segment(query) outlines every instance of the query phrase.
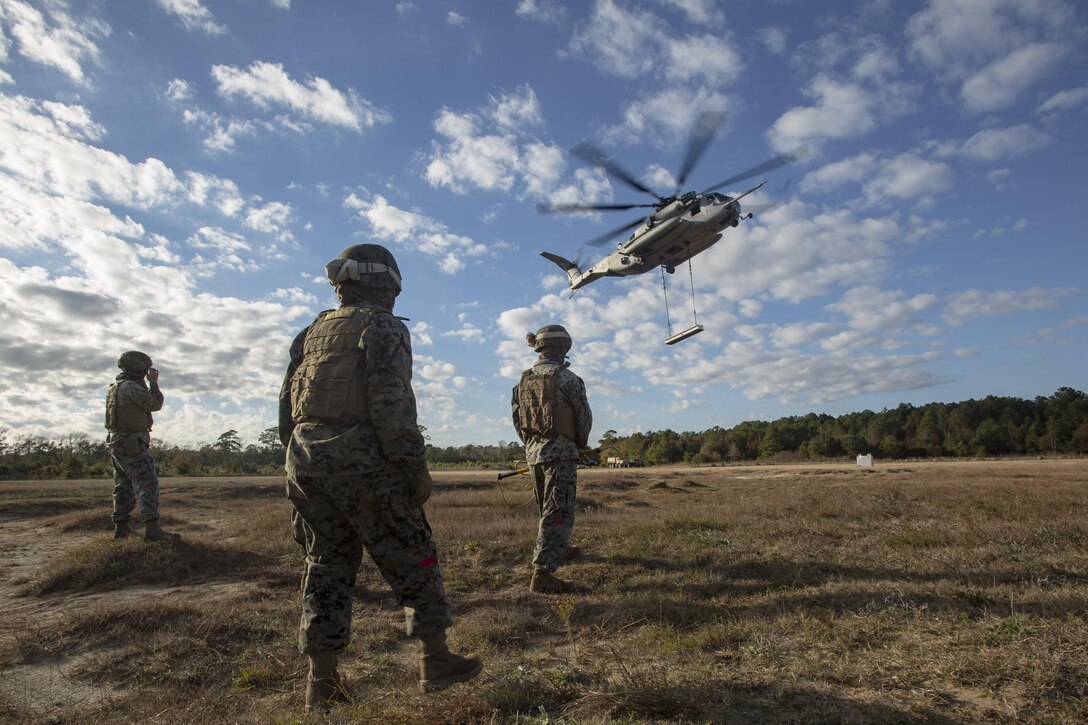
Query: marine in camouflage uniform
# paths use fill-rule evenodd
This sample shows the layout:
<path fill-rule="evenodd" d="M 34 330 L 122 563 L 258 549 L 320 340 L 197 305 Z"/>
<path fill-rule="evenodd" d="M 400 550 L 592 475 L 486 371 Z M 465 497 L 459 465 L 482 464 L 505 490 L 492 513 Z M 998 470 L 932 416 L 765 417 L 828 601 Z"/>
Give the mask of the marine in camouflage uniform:
<path fill-rule="evenodd" d="M 422 640 L 420 686 L 427 691 L 476 677 L 483 668 L 479 658 L 454 656 L 445 645 L 445 630 L 452 625 L 435 543 L 422 507 L 433 486 L 424 460 L 425 444 L 417 422 L 416 403 L 411 385 L 412 359 L 409 331 L 391 311 L 401 287 L 399 268 L 389 251 L 378 245 L 354 245 L 325 267 L 342 306 L 323 312 L 295 338 L 280 395 L 279 437 L 285 446 L 293 535 L 306 552 L 306 566 L 302 582 L 303 608 L 299 636 L 300 650 L 311 659 L 306 701 L 308 711 L 323 709 L 345 692 L 336 668 L 339 654 L 349 643 L 352 615 L 352 591 L 365 549 L 405 610 L 407 634 Z"/>
<path fill-rule="evenodd" d="M 107 442 L 111 456 L 114 474 L 113 511 L 112 518 L 115 528 L 114 538 L 124 538 L 133 533 L 130 521 L 131 512 L 138 507 L 140 520 L 145 526 L 145 540 L 151 541 L 177 538 L 162 531 L 159 522 L 159 484 L 154 460 L 150 452 L 150 432 L 153 422 L 152 413 L 161 410 L 164 398 L 158 384 L 158 371 L 153 367 L 151 358 L 140 351 L 129 351 L 120 356 L 117 365 L 122 371 L 108 389 L 105 424 L 108 432 Z"/>
<path fill-rule="evenodd" d="M 572 585 L 554 577 L 553 573 L 571 554 L 570 541 L 576 513 L 577 465 L 580 450 L 586 448 L 592 424 L 592 415 L 583 381 L 569 369 L 565 359 L 573 341 L 561 325 L 549 325 L 527 336 L 527 342 L 541 354 L 535 364 L 525 371 L 512 393 L 512 419 L 518 435 L 525 445 L 526 460 L 531 469 L 540 519 L 532 564 L 533 573 L 529 589 L 540 592 L 573 591 Z"/>

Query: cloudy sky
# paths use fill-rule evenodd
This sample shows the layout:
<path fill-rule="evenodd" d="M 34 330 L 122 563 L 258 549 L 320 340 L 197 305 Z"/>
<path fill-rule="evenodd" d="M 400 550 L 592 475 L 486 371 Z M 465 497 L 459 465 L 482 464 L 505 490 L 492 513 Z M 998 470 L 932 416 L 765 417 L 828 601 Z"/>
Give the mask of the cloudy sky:
<path fill-rule="evenodd" d="M 1088 7 L 1071 0 L 932 0 L 917 3 L 724 0 L 377 0 L 360 4 L 274 0 L 0 0 L 0 426 L 14 434 L 102 433 L 103 398 L 119 352 L 140 348 L 154 357 L 167 400 L 155 433 L 171 443 L 209 442 L 231 427 L 249 441 L 275 423 L 276 396 L 292 335 L 335 302 L 322 267 L 348 244 L 377 241 L 395 252 L 405 281 L 395 312 L 410 318 L 421 419 L 437 445 L 510 441 L 509 392 L 518 372 L 532 360 L 524 332 L 559 321 L 574 335 L 573 369 L 588 382 L 596 431 L 696 430 L 813 411 L 832 413 L 997 395 L 1046 396 L 1062 385 L 1088 389 L 1085 190 L 1088 185 Z M 545 250 L 591 263 L 608 250 L 583 243 L 633 218 L 632 212 L 542 217 L 539 201 L 645 202 L 650 200 L 567 154 L 581 140 L 591 139 L 656 190 L 669 192 L 697 115 L 724 110 L 727 121 L 688 181 L 697 191 L 783 151 L 804 147 L 807 158 L 766 174 L 767 185 L 749 200 L 770 206 L 693 260 L 700 335 L 669 347 L 660 275 L 599 280 L 568 299 L 562 272 L 538 255 Z M 690 288 L 685 270 L 669 279 L 674 331 L 691 323 Z"/>

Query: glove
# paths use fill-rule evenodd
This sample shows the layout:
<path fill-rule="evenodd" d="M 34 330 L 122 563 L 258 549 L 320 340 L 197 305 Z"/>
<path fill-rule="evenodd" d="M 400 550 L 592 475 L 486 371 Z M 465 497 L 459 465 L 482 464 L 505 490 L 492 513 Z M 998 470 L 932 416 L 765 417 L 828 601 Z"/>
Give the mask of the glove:
<path fill-rule="evenodd" d="M 433 481 L 424 461 L 408 462 L 397 464 L 405 480 L 409 506 L 422 507 L 430 498 L 433 488 Z"/>

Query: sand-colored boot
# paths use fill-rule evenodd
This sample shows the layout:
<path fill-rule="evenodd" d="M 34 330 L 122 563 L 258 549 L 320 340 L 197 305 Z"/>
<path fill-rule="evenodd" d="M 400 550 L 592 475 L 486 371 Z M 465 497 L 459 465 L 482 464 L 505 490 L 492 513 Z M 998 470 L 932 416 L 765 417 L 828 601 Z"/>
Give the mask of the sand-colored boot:
<path fill-rule="evenodd" d="M 549 571 L 540 569 L 536 569 L 533 573 L 529 588 L 531 592 L 547 594 L 562 594 L 577 593 L 577 588 L 573 583 L 557 578 Z"/>
<path fill-rule="evenodd" d="M 444 689 L 454 684 L 473 679 L 482 672 L 483 666 L 482 659 L 474 655 L 462 656 L 451 653 L 447 646 L 445 630 L 440 630 L 435 633 L 421 638 L 420 675 L 419 686 L 425 693 Z"/>
<path fill-rule="evenodd" d="M 115 528 L 113 536 L 114 539 L 123 539 L 134 534 L 131 524 L 129 520 L 115 522 Z"/>
<path fill-rule="evenodd" d="M 145 531 L 143 539 L 147 542 L 151 542 L 166 541 L 172 543 L 176 542 L 182 538 L 180 534 L 162 531 L 158 518 L 144 522 Z"/>
<path fill-rule="evenodd" d="M 337 667 L 337 653 L 333 651 L 323 651 L 309 655 L 310 665 L 306 688 L 305 705 L 307 713 L 316 713 L 323 712 L 329 709 L 333 703 L 347 701 L 347 694 L 343 686 Z"/>

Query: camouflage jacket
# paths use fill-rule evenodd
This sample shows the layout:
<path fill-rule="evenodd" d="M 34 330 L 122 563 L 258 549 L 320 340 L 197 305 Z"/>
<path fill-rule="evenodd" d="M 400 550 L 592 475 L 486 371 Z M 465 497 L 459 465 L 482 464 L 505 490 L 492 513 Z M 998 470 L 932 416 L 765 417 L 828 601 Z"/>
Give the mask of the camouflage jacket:
<path fill-rule="evenodd" d="M 424 461 L 425 443 L 418 426 L 415 396 L 411 387 L 412 359 L 410 336 L 405 325 L 389 311 L 383 309 L 371 317 L 359 340 L 359 347 L 363 354 L 363 362 L 356 374 L 360 376 L 359 384 L 365 387 L 369 419 L 359 423 L 335 422 L 305 422 L 296 424 L 292 417 L 291 383 L 293 375 L 303 360 L 303 346 L 311 324 L 297 335 L 290 349 L 291 358 L 279 395 L 279 430 L 281 441 L 287 449 L 286 466 L 289 475 L 322 477 L 371 473 L 387 468 L 390 463 L 416 463 Z M 373 306 L 368 302 L 359 306 Z"/>
<path fill-rule="evenodd" d="M 164 397 L 157 383 L 151 384 L 149 388 L 142 380 L 139 381 L 127 378 L 123 373 L 117 376 L 118 383 L 117 390 L 117 406 L 134 406 L 150 412 L 156 412 L 162 409 L 164 402 Z M 107 442 L 113 442 L 122 440 L 129 436 L 136 436 L 146 443 L 150 443 L 150 431 L 140 431 L 128 433 L 116 431 L 108 432 Z"/>
<path fill-rule="evenodd" d="M 548 438 L 525 437 L 519 427 L 519 411 L 518 386 L 514 385 L 511 402 L 512 416 L 515 429 L 525 445 L 526 461 L 531 465 L 552 461 L 573 460 L 577 459 L 580 448 L 586 448 L 592 424 L 592 414 L 588 401 L 584 383 L 581 378 L 567 368 L 563 368 L 558 373 L 556 379 L 556 392 L 559 399 L 573 409 L 578 440 L 572 441 L 561 435 Z M 542 374 L 561 363 L 541 356 L 531 368 L 535 374 Z"/>

